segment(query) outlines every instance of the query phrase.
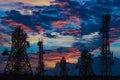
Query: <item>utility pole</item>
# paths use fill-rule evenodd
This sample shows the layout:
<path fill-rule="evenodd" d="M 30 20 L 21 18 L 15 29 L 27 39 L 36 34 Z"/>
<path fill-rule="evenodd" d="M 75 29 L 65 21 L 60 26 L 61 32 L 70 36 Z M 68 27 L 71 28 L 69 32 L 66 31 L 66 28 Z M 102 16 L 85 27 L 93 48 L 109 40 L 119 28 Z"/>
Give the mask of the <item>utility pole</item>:
<path fill-rule="evenodd" d="M 30 60 L 27 54 L 26 49 L 28 46 L 29 48 L 29 43 L 30 42 L 26 41 L 27 37 L 27 34 L 19 27 L 18 27 L 13 31 L 12 35 L 12 39 L 11 37 L 12 41 L 11 50 L 9 54 L 7 51 L 7 49 L 5 50 L 3 56 L 4 54 L 9 56 L 8 57 L 7 63 L 5 67 L 4 72 L 7 74 L 23 74 L 21 75 L 26 74 L 33 74 L 32 71 L 32 70 L 29 60 Z"/>
<path fill-rule="evenodd" d="M 45 65 L 44 67 L 44 61 L 43 54 L 45 54 L 44 50 L 43 49 L 43 41 L 41 40 L 40 39 L 38 43 L 39 49 L 39 55 L 38 68 L 37 69 L 38 75 L 43 76 L 45 71 L 44 69 Z"/>

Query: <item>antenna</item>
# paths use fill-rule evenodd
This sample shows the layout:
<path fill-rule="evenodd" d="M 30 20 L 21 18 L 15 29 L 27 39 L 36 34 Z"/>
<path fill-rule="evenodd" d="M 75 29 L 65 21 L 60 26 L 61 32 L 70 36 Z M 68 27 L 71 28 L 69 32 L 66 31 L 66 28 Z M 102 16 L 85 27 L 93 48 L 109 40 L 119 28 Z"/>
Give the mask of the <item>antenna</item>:
<path fill-rule="evenodd" d="M 109 8 L 108 4 L 106 8 L 105 6 L 105 13 L 103 15 L 103 20 L 101 32 L 102 34 L 102 41 L 101 52 L 100 56 L 101 62 L 100 61 L 101 69 L 100 67 L 101 71 L 101 75 L 103 76 L 107 76 L 105 77 L 110 76 L 112 75 L 112 66 L 114 62 L 113 59 L 113 53 L 110 52 L 110 47 L 109 34 L 110 30 L 109 25 L 110 27 L 109 23 L 110 25 L 111 15 L 109 13 Z"/>
<path fill-rule="evenodd" d="M 43 39 L 41 38 L 39 38 L 38 47 L 39 45 L 39 54 L 38 67 L 36 69 L 38 73 L 37 74 L 41 76 L 43 76 L 45 71 L 44 68 L 45 67 L 44 64 L 44 59 L 43 54 L 45 54 L 44 50 L 43 49 Z"/>
<path fill-rule="evenodd" d="M 29 42 L 27 40 L 26 42 L 27 34 L 20 28 L 22 27 L 17 27 L 12 34 L 12 42 L 10 54 L 7 56 L 9 56 L 7 62 L 6 66 L 4 70 L 5 73 L 8 74 L 12 74 L 10 73 L 15 74 L 33 74 L 32 69 L 30 64 L 28 54 L 27 56 L 26 48 L 30 47 L 29 46 Z M 4 54 L 8 54 L 7 48 L 4 52 Z"/>
<path fill-rule="evenodd" d="M 92 67 L 93 60 L 91 56 L 91 53 L 87 52 L 89 51 L 85 49 L 86 50 L 83 50 L 81 54 L 81 56 L 80 60 L 81 58 L 80 63 L 77 64 L 76 67 L 77 68 L 79 69 L 79 76 L 85 76 L 83 77 L 87 76 L 91 76 L 95 75 Z"/>
<path fill-rule="evenodd" d="M 68 71 L 66 59 L 67 58 L 63 57 L 62 58 L 60 61 L 60 74 L 61 78 L 63 78 L 67 76 L 68 76 L 68 74 L 67 69 Z"/>

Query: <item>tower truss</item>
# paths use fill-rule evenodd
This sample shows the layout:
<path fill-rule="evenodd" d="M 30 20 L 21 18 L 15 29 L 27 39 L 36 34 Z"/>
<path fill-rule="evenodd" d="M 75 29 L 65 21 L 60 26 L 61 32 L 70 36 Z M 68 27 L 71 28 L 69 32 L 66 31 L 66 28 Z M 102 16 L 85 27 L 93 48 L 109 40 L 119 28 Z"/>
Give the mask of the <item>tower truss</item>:
<path fill-rule="evenodd" d="M 26 49 L 28 46 L 29 48 L 29 43 L 30 42 L 26 41 L 27 37 L 27 34 L 19 27 L 15 29 L 12 34 L 12 39 L 11 37 L 12 41 L 11 50 L 9 54 L 6 52 L 7 50 L 4 52 L 5 55 L 5 52 L 8 54 L 8 58 L 7 63 L 5 67 L 4 72 L 7 74 L 32 74 L 32 70 L 29 60 L 30 60 L 27 54 Z"/>
<path fill-rule="evenodd" d="M 43 41 L 41 39 L 38 43 L 39 49 L 39 58 L 37 70 L 38 75 L 43 76 L 45 71 L 44 68 L 45 67 L 44 64 L 44 59 L 43 54 L 44 56 L 45 52 L 43 49 Z"/>
<path fill-rule="evenodd" d="M 68 69 L 66 64 L 66 60 L 65 57 L 62 57 L 61 61 L 60 62 L 60 75 L 61 77 L 65 77 L 68 76 L 68 71 L 67 73 Z"/>
<path fill-rule="evenodd" d="M 105 13 L 104 15 L 103 13 L 103 24 L 101 30 L 100 30 L 102 34 L 102 39 L 101 54 L 100 56 L 101 60 L 101 64 L 100 62 L 101 66 L 101 75 L 104 76 L 111 76 L 112 74 L 112 66 L 114 62 L 113 59 L 113 53 L 110 52 L 110 47 L 109 34 L 110 30 L 109 26 L 111 18 L 111 15 L 109 13 Z"/>
<path fill-rule="evenodd" d="M 91 56 L 91 52 L 90 54 L 87 50 L 83 50 L 81 54 L 80 63 L 79 65 L 79 62 L 76 66 L 77 69 L 78 67 L 79 71 L 79 76 L 93 76 L 94 74 L 94 72 L 92 66 L 93 60 Z"/>

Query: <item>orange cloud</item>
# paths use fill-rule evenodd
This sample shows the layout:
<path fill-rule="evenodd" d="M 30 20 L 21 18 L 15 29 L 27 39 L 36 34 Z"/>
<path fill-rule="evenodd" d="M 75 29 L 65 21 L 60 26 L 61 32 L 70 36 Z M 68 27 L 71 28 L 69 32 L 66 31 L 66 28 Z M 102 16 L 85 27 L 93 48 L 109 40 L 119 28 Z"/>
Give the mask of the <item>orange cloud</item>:
<path fill-rule="evenodd" d="M 68 52 L 64 52 L 60 53 L 56 50 L 53 51 L 45 54 L 44 56 L 45 68 L 47 69 L 51 68 L 55 68 L 57 62 L 61 62 L 60 61 L 63 56 L 65 57 L 67 62 L 72 63 L 77 63 L 77 61 L 80 56 L 80 52 L 77 47 L 75 48 L 67 48 Z M 38 65 L 38 60 L 39 54 L 37 53 L 38 54 L 29 53 L 28 55 L 30 59 L 30 63 L 33 71 L 36 71 L 36 69 Z M 3 68 L 3 69 L 0 70 L 4 70 L 4 68 L 4 67 L 6 64 L 7 59 L 4 61 L 3 61 L 1 65 L 5 65 L 1 67 Z"/>
<path fill-rule="evenodd" d="M 50 0 L 9 0 L 3 1 L 5 0 L 0 0 L 0 4 L 9 4 L 19 2 L 30 4 L 35 5 L 45 5 L 49 6 L 50 4 Z"/>
<path fill-rule="evenodd" d="M 58 2 L 57 4 L 61 7 L 63 7 L 69 4 L 66 2 Z"/>
<path fill-rule="evenodd" d="M 81 27 L 81 23 L 79 22 L 72 21 L 68 20 L 61 20 L 57 21 L 51 21 L 51 23 L 54 27 L 59 29 L 64 28 L 64 25 L 67 24 L 75 24 L 79 26 L 80 27 Z"/>
<path fill-rule="evenodd" d="M 110 28 L 110 42 L 113 42 L 119 39 L 120 39 L 119 35 L 117 34 L 120 34 L 120 29 L 118 28 Z"/>
<path fill-rule="evenodd" d="M 58 25 L 71 24 L 81 24 L 77 22 L 73 22 L 68 20 L 63 20 L 65 21 L 53 21 L 52 24 L 54 25 Z"/>
<path fill-rule="evenodd" d="M 50 3 L 50 0 L 20 0 L 20 2 L 27 3 L 35 5 L 48 5 L 49 7 Z"/>
<path fill-rule="evenodd" d="M 53 21 L 49 22 L 56 28 L 58 29 L 65 28 L 63 27 L 67 24 L 74 24 L 78 26 L 80 29 L 81 27 L 81 23 L 78 21 L 80 21 L 80 17 L 75 15 L 76 16 L 72 15 L 74 16 L 70 16 L 68 20 L 61 20 Z M 65 11 L 64 10 L 64 12 L 65 12 Z"/>
<path fill-rule="evenodd" d="M 35 32 L 27 26 L 21 23 L 15 22 L 14 20 L 10 19 L 4 19 L 3 21 L 4 25 L 7 25 L 14 28 L 19 27 L 19 26 L 23 28 L 22 29 L 26 31 L 27 32 Z"/>
<path fill-rule="evenodd" d="M 54 3 L 60 6 L 61 7 L 63 7 L 69 4 L 66 2 L 58 1 L 60 0 L 56 0 L 52 2 Z"/>
<path fill-rule="evenodd" d="M 6 33 L 0 32 L 0 46 L 10 46 L 10 41 L 11 37 L 7 34 Z"/>
<path fill-rule="evenodd" d="M 39 32 L 44 32 L 44 29 L 40 26 L 36 26 L 36 28 L 38 31 Z"/>
<path fill-rule="evenodd" d="M 77 16 L 70 16 L 70 18 L 76 20 L 77 21 L 81 19 Z"/>
<path fill-rule="evenodd" d="M 111 33 L 112 31 L 119 32 L 120 32 L 120 29 L 116 28 L 110 28 Z"/>
<path fill-rule="evenodd" d="M 48 53 L 44 54 L 44 60 L 46 68 L 46 69 L 53 68 L 55 67 L 57 62 L 61 62 L 60 61 L 63 56 L 65 57 L 67 62 L 72 63 L 77 63 L 78 58 L 80 57 L 80 52 L 77 47 L 75 48 L 67 48 L 68 52 L 64 52 L 60 53 L 56 50 L 54 50 Z M 30 59 L 32 68 L 35 68 L 38 66 L 38 54 L 29 54 Z M 36 69 L 32 69 L 34 70 Z"/>
<path fill-rule="evenodd" d="M 62 29 L 63 31 L 70 35 L 72 35 L 79 36 L 81 31 L 80 29 L 68 28 L 66 29 Z"/>

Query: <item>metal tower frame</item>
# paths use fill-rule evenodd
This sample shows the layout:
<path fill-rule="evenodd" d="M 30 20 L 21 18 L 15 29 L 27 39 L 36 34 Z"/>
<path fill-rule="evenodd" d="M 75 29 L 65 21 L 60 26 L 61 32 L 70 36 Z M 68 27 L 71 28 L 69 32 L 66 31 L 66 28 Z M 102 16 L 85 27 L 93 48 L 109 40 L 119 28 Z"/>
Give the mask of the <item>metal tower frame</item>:
<path fill-rule="evenodd" d="M 38 44 L 39 48 L 39 56 L 38 67 L 36 68 L 37 72 L 38 75 L 43 76 L 45 71 L 44 66 L 45 68 L 44 64 L 44 60 L 43 56 L 45 53 L 45 51 L 43 49 L 43 40 L 39 40 Z"/>
<path fill-rule="evenodd" d="M 104 14 L 103 15 L 103 22 L 102 29 L 100 30 L 102 34 L 102 39 L 101 54 L 100 56 L 101 60 L 101 64 L 100 62 L 101 66 L 101 72 L 102 76 L 111 76 L 112 74 L 112 65 L 114 64 L 113 57 L 113 53 L 110 52 L 110 47 L 109 34 L 110 30 L 109 26 L 111 18 L 111 16 L 108 12 Z"/>
<path fill-rule="evenodd" d="M 7 74 L 33 74 L 32 71 L 31 64 L 30 66 L 29 58 L 26 51 L 26 48 L 29 47 L 29 43 L 30 42 L 26 41 L 27 37 L 27 34 L 19 27 L 17 27 L 12 34 L 12 42 L 11 49 L 10 53 L 5 50 L 4 54 L 9 56 L 7 62 L 6 66 L 5 67 L 4 72 Z"/>
<path fill-rule="evenodd" d="M 68 68 L 67 68 L 65 56 L 64 58 L 63 56 L 60 62 L 60 76 L 63 77 L 64 77 L 68 76 L 68 71 L 67 73 Z"/>
<path fill-rule="evenodd" d="M 91 56 L 91 52 L 90 54 L 87 50 L 83 50 L 81 54 L 80 63 L 79 65 L 79 62 L 76 66 L 77 69 L 78 67 L 79 71 L 79 76 L 85 76 L 83 77 L 88 76 L 93 76 L 94 74 L 94 72 L 92 66 L 93 60 Z"/>

